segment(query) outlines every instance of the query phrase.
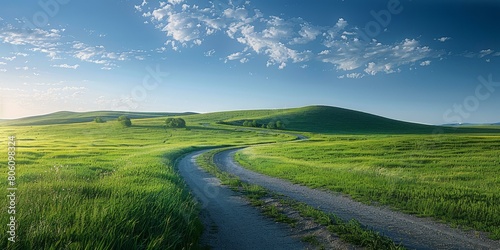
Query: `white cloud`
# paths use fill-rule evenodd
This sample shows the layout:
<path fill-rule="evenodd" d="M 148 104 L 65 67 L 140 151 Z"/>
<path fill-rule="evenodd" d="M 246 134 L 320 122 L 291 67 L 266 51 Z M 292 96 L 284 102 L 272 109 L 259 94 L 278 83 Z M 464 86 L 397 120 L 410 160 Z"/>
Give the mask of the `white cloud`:
<path fill-rule="evenodd" d="M 15 67 L 16 70 L 21 70 L 26 71 L 30 70 L 30 68 L 26 66 L 22 66 L 24 67 Z"/>
<path fill-rule="evenodd" d="M 65 68 L 68 69 L 76 69 L 81 65 L 75 64 L 77 65 L 60 64 L 61 65 L 51 65 L 51 67 Z"/>
<path fill-rule="evenodd" d="M 317 36 L 321 34 L 320 30 L 306 24 L 307 25 L 303 25 L 302 29 L 298 32 L 300 36 L 295 38 L 291 41 L 291 44 L 306 44 L 312 41 L 316 40 Z"/>
<path fill-rule="evenodd" d="M 360 79 L 364 77 L 366 75 L 362 73 L 351 73 L 349 74 L 342 75 L 336 78 L 342 79 L 346 78 L 355 79 Z"/>
<path fill-rule="evenodd" d="M 380 72 L 391 73 L 398 72 L 400 66 L 414 63 L 418 61 L 431 56 L 432 52 L 428 47 L 420 45 L 419 41 L 412 39 L 406 39 L 399 43 L 388 45 L 384 45 L 377 42 L 365 42 L 359 39 L 345 42 L 338 42 L 330 47 L 334 52 L 327 54 L 321 56 L 323 62 L 331 63 L 335 65 L 337 70 L 349 71 L 358 69 L 366 65 L 364 72 L 370 75 L 375 75 Z"/>
<path fill-rule="evenodd" d="M 12 57 L 2 57 L 1 59 L 8 61 L 12 61 L 16 59 L 18 57 L 14 56 Z"/>
<path fill-rule="evenodd" d="M 79 42 L 75 42 L 72 47 L 71 54 L 82 61 L 96 64 L 105 65 L 101 68 L 105 70 L 110 70 L 118 66 L 114 62 L 122 61 L 126 61 L 131 59 L 129 58 L 135 58 L 139 60 L 142 58 L 140 54 L 145 52 L 135 50 L 124 52 L 108 52 L 104 46 L 93 46 L 83 43 Z"/>
<path fill-rule="evenodd" d="M 0 65 L 5 65 L 8 64 L 4 62 L 0 62 Z"/>
<path fill-rule="evenodd" d="M 216 51 L 213 49 L 211 50 L 210 50 L 204 53 L 204 54 L 206 57 L 210 57 L 214 55 Z"/>
<path fill-rule="evenodd" d="M 428 66 L 432 63 L 431 62 L 430 60 L 428 60 L 421 62 L 420 65 L 423 66 Z"/>
<path fill-rule="evenodd" d="M 197 25 L 199 20 L 193 17 L 187 13 L 178 13 L 168 16 L 168 24 L 161 31 L 166 31 L 168 36 L 170 36 L 177 41 L 183 43 L 197 39 L 200 37 L 201 31 Z"/>
<path fill-rule="evenodd" d="M 266 16 L 256 9 L 250 6 L 250 2 L 239 2 L 229 1 L 229 5 L 209 2 L 204 4 L 210 7 L 202 7 L 195 5 L 180 4 L 185 1 L 174 0 L 161 3 L 149 11 L 142 14 L 145 18 L 149 18 L 156 28 L 164 32 L 168 39 L 165 44 L 171 47 L 175 51 L 185 48 L 201 45 L 205 38 L 217 34 L 221 34 L 243 46 L 240 52 L 227 56 L 224 61 L 239 60 L 247 63 L 247 54 L 265 56 L 267 60 L 266 66 L 276 65 L 280 70 L 291 64 L 304 63 L 313 60 L 333 64 L 337 70 L 348 71 L 358 70 L 360 72 L 351 72 L 352 76 L 374 75 L 381 72 L 392 73 L 400 71 L 401 66 L 411 64 L 436 56 L 429 47 L 421 45 L 419 41 L 409 38 L 393 44 L 383 44 L 375 40 L 369 41 L 363 41 L 358 27 L 349 27 L 349 23 L 343 18 L 338 18 L 336 23 L 329 27 L 316 27 L 301 18 L 293 18 L 287 19 L 275 16 Z M 322 44 L 325 48 L 319 51 L 312 51 L 306 48 L 313 43 Z M 205 56 L 212 56 L 212 52 L 204 52 Z M 446 36 L 440 40 L 450 40 Z"/>
<path fill-rule="evenodd" d="M 56 29 L 44 30 L 40 29 L 26 30 L 16 29 L 11 26 L 7 26 L 10 28 L 4 29 L 0 33 L 0 40 L 6 43 L 18 46 L 27 46 L 28 50 L 45 53 L 52 59 L 58 59 L 58 54 L 63 53 L 57 48 L 60 47 L 59 42 L 65 29 Z M 25 53 L 20 53 L 20 55 L 25 55 Z"/>
<path fill-rule="evenodd" d="M 169 3 L 173 5 L 179 4 L 183 2 L 183 0 L 168 0 Z"/>
<path fill-rule="evenodd" d="M 466 52 L 462 54 L 465 57 L 472 58 L 476 58 L 493 57 L 500 56 L 500 52 L 495 52 L 494 50 L 490 49 L 485 49 L 478 52 Z"/>
<path fill-rule="evenodd" d="M 236 52 L 238 53 L 234 53 L 228 56 L 227 55 L 227 60 L 237 60 L 241 58 L 243 54 L 242 52 Z"/>
<path fill-rule="evenodd" d="M 445 42 L 452 39 L 451 38 L 451 37 L 443 37 L 439 38 L 433 39 L 441 42 Z"/>
<path fill-rule="evenodd" d="M 495 52 L 494 51 L 490 49 L 485 49 L 487 50 L 481 50 L 479 53 L 479 57 L 482 58 L 491 54 Z"/>

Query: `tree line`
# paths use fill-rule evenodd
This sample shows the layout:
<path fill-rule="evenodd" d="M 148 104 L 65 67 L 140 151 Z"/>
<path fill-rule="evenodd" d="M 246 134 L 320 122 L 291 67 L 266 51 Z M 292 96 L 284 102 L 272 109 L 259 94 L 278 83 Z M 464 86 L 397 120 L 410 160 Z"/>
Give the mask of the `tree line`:
<path fill-rule="evenodd" d="M 165 126 L 169 128 L 186 128 L 186 123 L 184 119 L 180 118 L 167 118 L 165 121 Z M 124 127 L 130 127 L 132 126 L 132 122 L 130 118 L 128 116 L 122 115 L 117 118 L 117 122 L 123 126 Z M 96 117 L 93 122 L 100 123 L 105 123 L 105 120 L 101 117 Z"/>
<path fill-rule="evenodd" d="M 248 127 L 257 127 L 271 129 L 285 129 L 285 126 L 283 122 L 279 120 L 277 121 L 271 121 L 266 124 L 267 123 L 260 123 L 256 120 L 247 120 L 243 122 L 243 126 Z"/>

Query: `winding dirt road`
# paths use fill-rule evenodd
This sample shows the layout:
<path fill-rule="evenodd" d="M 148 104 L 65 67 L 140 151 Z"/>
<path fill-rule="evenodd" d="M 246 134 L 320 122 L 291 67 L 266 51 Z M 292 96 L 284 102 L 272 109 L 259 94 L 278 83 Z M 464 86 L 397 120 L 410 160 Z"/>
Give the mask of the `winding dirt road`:
<path fill-rule="evenodd" d="M 371 206 L 360 203 L 341 195 L 326 191 L 317 190 L 299 185 L 293 184 L 287 181 L 259 174 L 243 168 L 234 162 L 233 157 L 236 152 L 242 149 L 234 149 L 221 152 L 214 156 L 214 161 L 219 168 L 240 177 L 242 181 L 258 185 L 277 193 L 282 194 L 295 200 L 303 202 L 327 212 L 333 213 L 345 220 L 356 219 L 362 224 L 379 232 L 391 238 L 396 242 L 400 242 L 406 247 L 410 249 L 500 249 L 500 242 L 478 237 L 472 233 L 468 233 L 431 220 L 427 218 L 419 218 L 391 210 L 387 208 Z"/>
<path fill-rule="evenodd" d="M 277 223 L 261 215 L 259 210 L 253 207 L 245 200 L 228 188 L 221 185 L 218 179 L 207 173 L 198 167 L 195 162 L 196 157 L 206 151 L 200 151 L 188 155 L 184 157 L 178 162 L 177 166 L 181 175 L 185 180 L 195 196 L 202 205 L 202 218 L 205 229 L 201 242 L 204 245 L 208 246 L 212 249 L 247 249 L 251 250 L 260 249 L 304 249 L 306 246 L 297 238 L 293 236 L 287 226 L 282 224 Z"/>

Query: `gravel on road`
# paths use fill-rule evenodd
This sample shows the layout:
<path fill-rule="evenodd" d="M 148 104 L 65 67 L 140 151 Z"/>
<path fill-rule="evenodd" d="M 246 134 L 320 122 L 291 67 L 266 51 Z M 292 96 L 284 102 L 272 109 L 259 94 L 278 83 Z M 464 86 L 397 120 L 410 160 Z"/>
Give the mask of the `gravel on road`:
<path fill-rule="evenodd" d="M 500 249 L 500 241 L 494 241 L 472 232 L 465 232 L 441 223 L 436 222 L 428 218 L 421 218 L 395 211 L 385 207 L 365 205 L 341 194 L 309 188 L 301 185 L 294 184 L 288 181 L 267 176 L 246 169 L 234 162 L 234 155 L 239 149 L 232 149 L 218 153 L 214 157 L 214 162 L 221 169 L 237 176 L 243 181 L 261 186 L 273 192 L 284 195 L 295 200 L 306 203 L 323 211 L 335 214 L 345 220 L 356 219 L 363 225 L 393 239 L 397 243 L 401 242 L 403 246 L 412 249 Z"/>

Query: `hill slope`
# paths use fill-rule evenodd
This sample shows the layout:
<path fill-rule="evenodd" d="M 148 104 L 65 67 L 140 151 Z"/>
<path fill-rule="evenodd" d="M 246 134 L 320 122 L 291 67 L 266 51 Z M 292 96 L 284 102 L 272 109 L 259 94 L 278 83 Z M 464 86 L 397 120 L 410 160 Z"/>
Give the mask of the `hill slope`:
<path fill-rule="evenodd" d="M 257 120 L 260 124 L 265 124 L 272 121 L 282 121 L 285 125 L 287 130 L 322 133 L 356 133 L 377 132 L 381 133 L 402 132 L 426 132 L 431 133 L 437 127 L 404 122 L 390 119 L 366 113 L 341 108 L 325 106 L 310 106 L 301 108 L 282 110 L 273 114 L 257 117 L 249 117 L 245 119 L 240 119 L 228 120 L 227 122 L 234 125 L 240 125 L 246 120 Z"/>
<path fill-rule="evenodd" d="M 400 121 L 362 112 L 341 108 L 326 106 L 310 106 L 301 108 L 277 110 L 268 111 L 270 114 L 250 116 L 244 118 L 228 119 L 224 121 L 228 124 L 241 126 L 245 120 L 256 120 L 260 124 L 265 124 L 272 121 L 280 121 L 284 123 L 287 130 L 321 133 L 387 133 L 391 134 L 396 133 L 423 133 L 427 134 L 438 133 L 455 133 L 460 132 L 464 133 L 491 132 L 500 132 L 500 130 L 495 129 L 451 128 L 419 124 Z"/>
<path fill-rule="evenodd" d="M 191 115 L 196 113 L 165 113 L 157 112 L 159 113 L 141 112 L 133 112 L 111 111 L 105 111 L 83 112 L 82 113 L 76 112 L 60 111 L 62 112 L 58 112 L 44 115 L 23 118 L 12 120 L 8 120 L 0 121 L 0 125 L 7 126 L 22 126 L 43 125 L 60 124 L 77 123 L 88 122 L 92 121 L 97 117 L 101 117 L 104 121 L 108 121 L 113 120 L 117 118 L 122 115 L 125 115 L 132 119 L 147 118 L 161 117 L 170 116 Z"/>

